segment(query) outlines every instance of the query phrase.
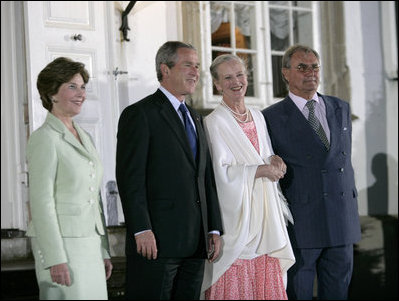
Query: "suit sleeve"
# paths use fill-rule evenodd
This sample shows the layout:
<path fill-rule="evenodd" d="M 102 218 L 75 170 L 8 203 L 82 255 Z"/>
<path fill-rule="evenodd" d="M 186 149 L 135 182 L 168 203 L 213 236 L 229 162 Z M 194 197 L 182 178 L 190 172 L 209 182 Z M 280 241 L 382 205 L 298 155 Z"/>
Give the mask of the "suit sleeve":
<path fill-rule="evenodd" d="M 214 175 L 213 167 L 210 155 L 208 150 L 207 155 L 207 160 L 206 178 L 207 200 L 208 200 L 207 205 L 208 210 L 207 215 L 208 213 L 208 231 L 218 230 L 222 236 L 223 232 L 222 220 L 219 203 Z"/>
<path fill-rule="evenodd" d="M 117 139 L 116 164 L 116 177 L 125 219 L 128 236 L 132 238 L 135 233 L 152 228 L 147 204 L 146 181 L 146 174 L 150 136 L 149 126 L 148 121 L 143 111 L 138 107 L 133 105 L 127 108 L 123 111 L 119 120 Z"/>
<path fill-rule="evenodd" d="M 207 205 L 208 227 L 208 231 L 218 230 L 221 236 L 224 233 L 219 201 L 215 179 L 215 175 L 214 172 L 212 159 L 210 153 L 209 146 L 208 148 L 209 142 L 208 137 L 205 136 L 207 141 L 206 154 L 206 164 L 205 181 L 206 193 Z M 204 122 L 201 117 L 201 125 L 204 129 Z"/>
<path fill-rule="evenodd" d="M 67 262 L 67 258 L 63 243 L 57 216 L 54 197 L 55 189 L 55 182 L 58 162 L 55 144 L 53 140 L 42 132 L 37 133 L 33 133 L 29 141 L 27 149 L 27 157 L 29 169 L 29 185 L 30 207 L 33 227 L 38 244 L 42 254 L 43 264 L 46 269 L 54 265 Z"/>

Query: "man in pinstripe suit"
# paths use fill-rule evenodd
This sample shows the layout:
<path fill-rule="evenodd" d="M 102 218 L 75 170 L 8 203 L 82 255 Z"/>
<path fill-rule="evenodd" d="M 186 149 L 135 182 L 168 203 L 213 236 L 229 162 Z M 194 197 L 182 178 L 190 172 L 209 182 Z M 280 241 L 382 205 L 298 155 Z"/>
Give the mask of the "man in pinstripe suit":
<path fill-rule="evenodd" d="M 360 240 L 361 236 L 357 204 L 357 191 L 355 186 L 354 173 L 351 161 L 351 116 L 349 104 L 339 98 L 318 94 L 320 59 L 316 51 L 306 46 L 294 45 L 287 50 L 283 58 L 282 73 L 289 89 L 289 95 L 283 100 L 263 110 L 275 153 L 283 159 L 287 166 L 287 173 L 280 183 L 284 194 L 288 200 L 295 224 L 289 226 L 289 233 L 297 263 L 288 271 L 288 284 L 287 291 L 289 299 L 312 299 L 314 278 L 317 274 L 319 299 L 347 299 L 348 291 L 353 269 L 353 244 Z"/>

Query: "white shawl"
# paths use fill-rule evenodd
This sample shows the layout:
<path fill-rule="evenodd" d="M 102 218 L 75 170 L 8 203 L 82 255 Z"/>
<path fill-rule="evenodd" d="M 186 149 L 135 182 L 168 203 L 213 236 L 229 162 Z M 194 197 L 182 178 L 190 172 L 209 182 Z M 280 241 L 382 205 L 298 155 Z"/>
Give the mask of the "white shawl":
<path fill-rule="evenodd" d="M 273 153 L 264 118 L 258 109 L 249 108 L 255 123 L 259 143 L 260 155 L 256 150 L 230 112 L 220 104 L 212 113 L 205 118 L 205 128 L 212 157 L 219 200 L 221 209 L 224 232 L 222 239 L 222 250 L 219 259 L 213 263 L 206 261 L 204 279 L 202 287 L 202 293 L 216 282 L 230 267 L 237 258 L 251 259 L 264 254 L 274 257 L 279 258 L 281 269 L 284 276 L 288 269 L 294 264 L 295 260 L 288 235 L 283 215 L 283 210 L 278 191 L 277 182 L 273 182 L 266 178 L 254 178 L 258 166 L 269 162 L 269 158 Z"/>

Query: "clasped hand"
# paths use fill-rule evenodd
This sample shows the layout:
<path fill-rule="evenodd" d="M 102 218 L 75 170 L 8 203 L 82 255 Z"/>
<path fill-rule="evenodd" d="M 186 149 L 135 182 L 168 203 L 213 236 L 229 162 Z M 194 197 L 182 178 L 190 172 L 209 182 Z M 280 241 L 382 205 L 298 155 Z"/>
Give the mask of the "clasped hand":
<path fill-rule="evenodd" d="M 283 160 L 278 156 L 277 155 L 273 155 L 270 160 L 270 164 L 268 164 L 260 165 L 256 173 L 256 177 L 266 177 L 272 181 L 277 181 L 284 177 L 287 167 Z"/>

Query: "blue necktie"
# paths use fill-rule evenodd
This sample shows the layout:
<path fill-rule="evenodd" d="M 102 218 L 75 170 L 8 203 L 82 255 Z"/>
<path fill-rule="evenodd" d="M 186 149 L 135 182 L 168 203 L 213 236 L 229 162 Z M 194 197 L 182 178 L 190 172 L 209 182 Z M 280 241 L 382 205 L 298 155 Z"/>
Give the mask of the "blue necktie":
<path fill-rule="evenodd" d="M 189 114 L 186 106 L 182 103 L 179 107 L 179 109 L 182 114 L 185 128 L 187 136 L 194 158 L 195 160 L 196 158 L 197 146 L 197 142 L 196 133 L 190 121 L 188 114 Z"/>
<path fill-rule="evenodd" d="M 311 100 L 307 102 L 306 106 L 308 107 L 309 111 L 308 121 L 313 129 L 317 134 L 328 151 L 330 147 L 330 146 L 324 130 L 319 120 L 315 115 L 315 111 L 314 106 L 315 100 Z"/>

